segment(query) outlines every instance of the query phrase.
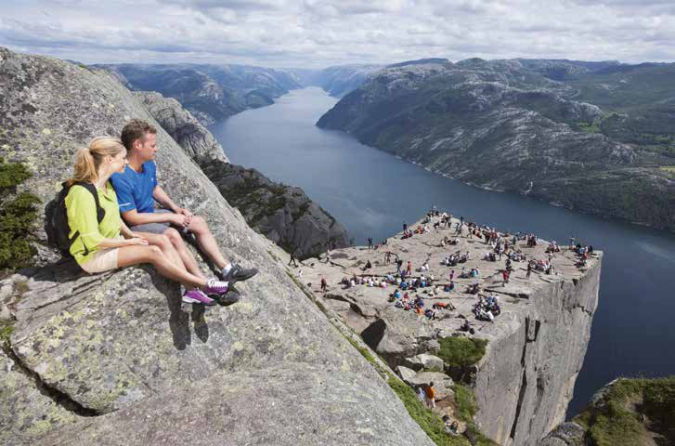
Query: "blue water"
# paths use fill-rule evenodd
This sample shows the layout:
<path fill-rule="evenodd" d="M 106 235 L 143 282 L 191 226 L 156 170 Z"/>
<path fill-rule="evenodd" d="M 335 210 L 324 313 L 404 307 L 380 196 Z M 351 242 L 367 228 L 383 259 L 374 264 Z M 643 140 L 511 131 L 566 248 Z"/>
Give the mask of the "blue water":
<path fill-rule="evenodd" d="M 210 128 L 233 163 L 255 168 L 274 180 L 300 187 L 344 225 L 357 244 L 365 244 L 368 237 L 381 240 L 401 230 L 403 221 L 410 223 L 417 220 L 434 204 L 468 220 L 512 231 L 532 231 L 546 239 L 568 244 L 571 235 L 605 252 L 600 289 L 600 305 L 594 318 L 591 341 L 569 410 L 571 416 L 582 409 L 593 393 L 606 383 L 619 376 L 655 377 L 675 374 L 675 331 L 670 328 L 675 311 L 675 235 L 633 225 L 580 214 L 516 195 L 484 191 L 432 173 L 373 148 L 363 145 L 347 134 L 319 129 L 313 124 L 337 102 L 317 87 L 294 91 L 282 97 L 272 106 L 244 112 Z"/>

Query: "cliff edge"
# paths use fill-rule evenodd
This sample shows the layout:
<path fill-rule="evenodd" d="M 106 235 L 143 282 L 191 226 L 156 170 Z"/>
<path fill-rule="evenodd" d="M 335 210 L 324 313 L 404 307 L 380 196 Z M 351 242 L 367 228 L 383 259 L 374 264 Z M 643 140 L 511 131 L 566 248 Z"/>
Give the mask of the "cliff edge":
<path fill-rule="evenodd" d="M 525 235 L 499 233 L 501 248 L 507 243 L 514 258 L 508 283 L 504 282 L 503 273 L 507 256 L 497 255 L 485 236 L 484 228 L 470 230 L 456 218 L 442 224 L 441 217 L 432 217 L 410 227 L 415 230 L 411 238 L 396 234 L 374 249 L 358 247 L 332 251 L 329 257 L 305 261 L 295 272 L 325 305 L 338 313 L 342 319 L 408 383 L 415 388 L 434 380 L 440 390 L 437 414 L 461 420 L 456 407 L 459 402 L 454 383 L 461 383 L 472 389 L 478 408 L 475 421 L 481 432 L 503 446 L 533 446 L 563 420 L 587 349 L 593 316 L 597 306 L 603 252 L 594 251 L 584 267 L 578 266 L 579 255 L 566 246 L 552 253 L 547 252 L 550 243 L 540 239 L 532 247 Z M 398 267 L 396 261 L 400 261 L 403 269 L 411 262 L 412 278 L 426 281 L 432 278 L 432 285 L 421 288 L 398 290 L 400 298 L 392 295 L 398 287 L 386 277 L 396 277 Z M 477 304 L 495 298 L 502 312 L 491 321 L 478 318 L 474 310 Z M 542 266 L 548 260 L 553 265 L 550 275 L 536 268 L 528 275 L 527 260 Z M 407 306 L 420 296 L 424 305 L 420 314 Z M 460 260 L 453 267 L 445 262 L 451 254 Z M 466 347 L 465 339 L 477 341 L 475 350 Z M 328 281 L 328 289 L 323 293 L 320 287 L 322 277 Z M 433 314 L 425 315 L 424 310 L 434 308 Z M 448 291 L 452 273 L 454 288 Z M 479 292 L 471 292 L 474 286 L 480 287 Z"/>

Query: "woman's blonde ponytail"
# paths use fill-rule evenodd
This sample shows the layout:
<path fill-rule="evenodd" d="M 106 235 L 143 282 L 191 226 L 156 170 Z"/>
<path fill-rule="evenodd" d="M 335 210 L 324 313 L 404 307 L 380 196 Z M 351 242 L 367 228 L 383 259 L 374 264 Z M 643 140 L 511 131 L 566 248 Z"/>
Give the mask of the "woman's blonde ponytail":
<path fill-rule="evenodd" d="M 74 176 L 67 181 L 69 187 L 76 182 L 84 182 L 91 183 L 95 182 L 99 175 L 99 169 L 105 156 L 115 156 L 122 151 L 124 147 L 119 139 L 108 137 L 97 137 L 92 140 L 88 146 L 78 150 L 77 156 L 74 168 Z"/>

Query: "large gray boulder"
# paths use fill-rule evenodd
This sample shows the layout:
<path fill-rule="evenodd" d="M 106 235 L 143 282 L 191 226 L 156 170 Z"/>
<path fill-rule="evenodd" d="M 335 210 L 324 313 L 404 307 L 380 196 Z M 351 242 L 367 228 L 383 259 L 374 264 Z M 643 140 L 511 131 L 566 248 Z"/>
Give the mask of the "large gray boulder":
<path fill-rule="evenodd" d="M 584 428 L 578 424 L 573 422 L 567 422 L 558 426 L 541 441 L 537 446 L 586 446 L 586 433 Z"/>
<path fill-rule="evenodd" d="M 206 219 L 227 258 L 261 269 L 255 278 L 238 285 L 244 296 L 236 305 L 206 309 L 181 305 L 178 284 L 162 279 L 151 267 L 134 267 L 87 277 L 70 262 L 53 263 L 59 257 L 45 245 L 45 232 L 35 231 L 41 253 L 37 267 L 22 272 L 2 285 L 11 290 L 5 298 L 15 326 L 6 347 L 10 353 L 4 361 L 25 371 L 32 379 L 0 392 L 1 430 L 5 444 L 73 444 L 126 445 L 130 444 L 197 445 L 338 444 L 429 445 L 434 444 L 408 415 L 399 399 L 371 366 L 346 342 L 315 304 L 302 293 L 280 265 L 276 246 L 249 228 L 239 212 L 229 206 L 212 183 L 165 131 L 158 131 L 159 180 L 181 206 L 190 207 Z M 0 147 L 7 160 L 25 162 L 35 174 L 25 185 L 47 204 L 71 170 L 76 150 L 97 135 L 116 135 L 130 117 L 156 122 L 131 93 L 108 74 L 51 58 L 22 55 L 0 48 Z M 15 414 L 39 416 L 40 431 L 27 442 L 30 426 Z M 35 387 L 49 398 L 37 398 Z"/>

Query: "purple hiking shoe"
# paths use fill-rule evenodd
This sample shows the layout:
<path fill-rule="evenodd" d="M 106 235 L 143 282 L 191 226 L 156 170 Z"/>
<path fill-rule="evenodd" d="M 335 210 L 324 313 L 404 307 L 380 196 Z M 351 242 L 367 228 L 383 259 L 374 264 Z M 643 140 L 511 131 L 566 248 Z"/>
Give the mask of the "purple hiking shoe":
<path fill-rule="evenodd" d="M 220 281 L 214 278 L 207 280 L 207 284 L 204 288 L 204 293 L 208 295 L 223 295 L 229 292 L 230 287 L 228 281 Z"/>
<path fill-rule="evenodd" d="M 191 290 L 186 290 L 182 297 L 182 301 L 186 303 L 201 304 L 208 306 L 213 306 L 216 302 L 205 294 L 199 289 L 196 288 Z"/>

